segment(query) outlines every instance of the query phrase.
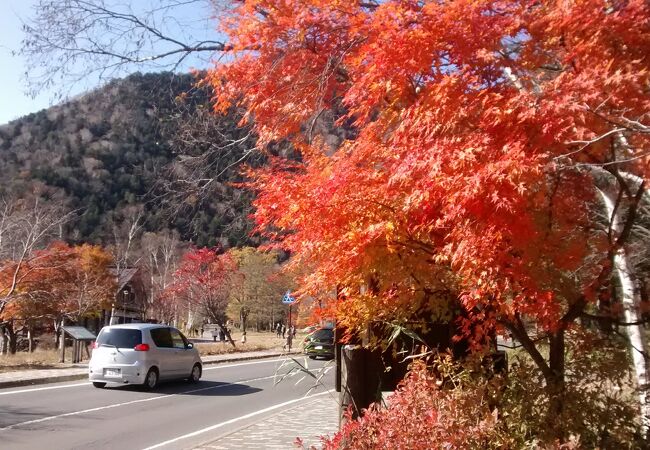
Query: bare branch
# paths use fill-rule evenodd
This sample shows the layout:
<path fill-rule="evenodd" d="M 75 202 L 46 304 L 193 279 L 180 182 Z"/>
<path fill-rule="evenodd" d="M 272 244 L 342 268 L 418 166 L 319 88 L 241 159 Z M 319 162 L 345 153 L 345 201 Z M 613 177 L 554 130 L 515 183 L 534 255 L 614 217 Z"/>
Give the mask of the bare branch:
<path fill-rule="evenodd" d="M 187 63 L 190 55 L 204 54 L 206 62 L 216 53 L 227 50 L 227 44 L 221 40 L 212 21 L 214 13 L 211 0 L 153 0 L 149 2 L 122 2 L 118 0 L 39 0 L 34 7 L 34 16 L 22 24 L 26 35 L 19 53 L 25 57 L 28 67 L 26 76 L 33 91 L 53 85 L 70 87 L 84 80 L 94 83 L 99 80 L 121 76 L 136 70 L 175 70 Z M 201 64 L 198 55 L 190 63 L 195 66 Z"/>

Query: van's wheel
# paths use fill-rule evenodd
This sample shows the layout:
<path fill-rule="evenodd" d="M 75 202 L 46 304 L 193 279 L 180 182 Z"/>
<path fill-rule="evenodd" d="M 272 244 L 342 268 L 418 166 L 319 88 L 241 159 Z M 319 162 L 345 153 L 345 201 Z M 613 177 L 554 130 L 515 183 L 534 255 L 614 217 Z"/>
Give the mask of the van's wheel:
<path fill-rule="evenodd" d="M 307 356 L 311 359 L 315 359 L 314 360 L 316 359 L 316 355 L 309 355 Z"/>
<path fill-rule="evenodd" d="M 151 368 L 147 373 L 143 387 L 147 390 L 154 390 L 158 383 L 159 376 L 158 372 L 156 368 Z"/>
<path fill-rule="evenodd" d="M 197 363 L 193 366 L 192 371 L 189 378 L 188 379 L 189 382 L 195 383 L 199 381 L 201 377 L 202 371 L 201 365 Z"/>
<path fill-rule="evenodd" d="M 104 388 L 106 386 L 106 382 L 93 382 L 93 386 L 96 388 Z"/>

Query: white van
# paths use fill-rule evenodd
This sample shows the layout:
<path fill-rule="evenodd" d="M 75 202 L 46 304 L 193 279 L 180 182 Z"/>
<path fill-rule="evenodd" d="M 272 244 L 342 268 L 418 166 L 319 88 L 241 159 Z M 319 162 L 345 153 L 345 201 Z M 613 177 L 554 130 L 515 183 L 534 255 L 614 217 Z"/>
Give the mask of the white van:
<path fill-rule="evenodd" d="M 89 378 L 95 387 L 102 388 L 108 383 L 133 384 L 143 385 L 147 389 L 154 389 L 161 380 L 186 379 L 195 383 L 200 379 L 202 372 L 202 362 L 198 352 L 180 331 L 173 327 L 157 324 L 125 324 L 109 326 L 102 328 L 93 346 L 92 356 L 89 365 Z"/>

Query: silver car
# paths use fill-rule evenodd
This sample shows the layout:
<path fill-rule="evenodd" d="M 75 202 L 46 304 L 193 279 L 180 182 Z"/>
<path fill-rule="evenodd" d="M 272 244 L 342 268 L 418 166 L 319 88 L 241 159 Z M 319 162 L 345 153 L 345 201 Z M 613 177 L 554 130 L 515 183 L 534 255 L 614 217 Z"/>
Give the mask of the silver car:
<path fill-rule="evenodd" d="M 154 389 L 161 380 L 186 379 L 195 383 L 200 379 L 202 372 L 202 362 L 198 352 L 180 331 L 170 326 L 155 324 L 125 324 L 103 327 L 100 332 L 93 346 L 92 356 L 89 365 L 89 378 L 95 387 L 102 388 L 108 383 L 133 384 L 143 385 L 147 389 Z"/>

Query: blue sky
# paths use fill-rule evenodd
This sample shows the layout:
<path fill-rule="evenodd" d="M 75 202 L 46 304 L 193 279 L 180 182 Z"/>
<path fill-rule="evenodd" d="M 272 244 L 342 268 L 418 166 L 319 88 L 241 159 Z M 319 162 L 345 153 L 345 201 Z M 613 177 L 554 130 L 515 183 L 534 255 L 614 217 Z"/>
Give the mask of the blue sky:
<path fill-rule="evenodd" d="M 0 124 L 47 107 L 52 96 L 52 92 L 44 92 L 34 98 L 27 95 L 25 83 L 22 78 L 26 68 L 22 59 L 18 56 L 13 56 L 11 51 L 19 49 L 22 36 L 20 17 L 26 17 L 30 12 L 35 0 L 0 0 Z"/>
<path fill-rule="evenodd" d="M 48 107 L 56 97 L 57 92 L 53 90 L 40 92 L 34 97 L 27 94 L 28 89 L 24 75 L 27 68 L 21 56 L 13 55 L 12 51 L 19 50 L 23 36 L 21 19 L 27 19 L 32 13 L 34 6 L 39 0 L 0 0 L 0 125 L 12 120 Z M 210 0 L 205 0 L 175 10 L 170 23 L 171 33 L 183 34 L 183 40 L 217 39 L 214 29 L 214 23 L 210 18 L 212 14 L 206 7 Z M 207 63 L 203 55 L 187 59 L 180 70 L 185 70 L 191 67 L 204 68 Z M 94 88 L 98 82 L 88 78 L 84 84 L 65 91 L 68 96 L 79 94 L 84 88 Z M 138 0 L 138 3 L 130 3 L 131 7 L 141 7 L 156 4 L 156 0 Z M 134 67 L 133 71 L 161 70 L 156 68 Z"/>

